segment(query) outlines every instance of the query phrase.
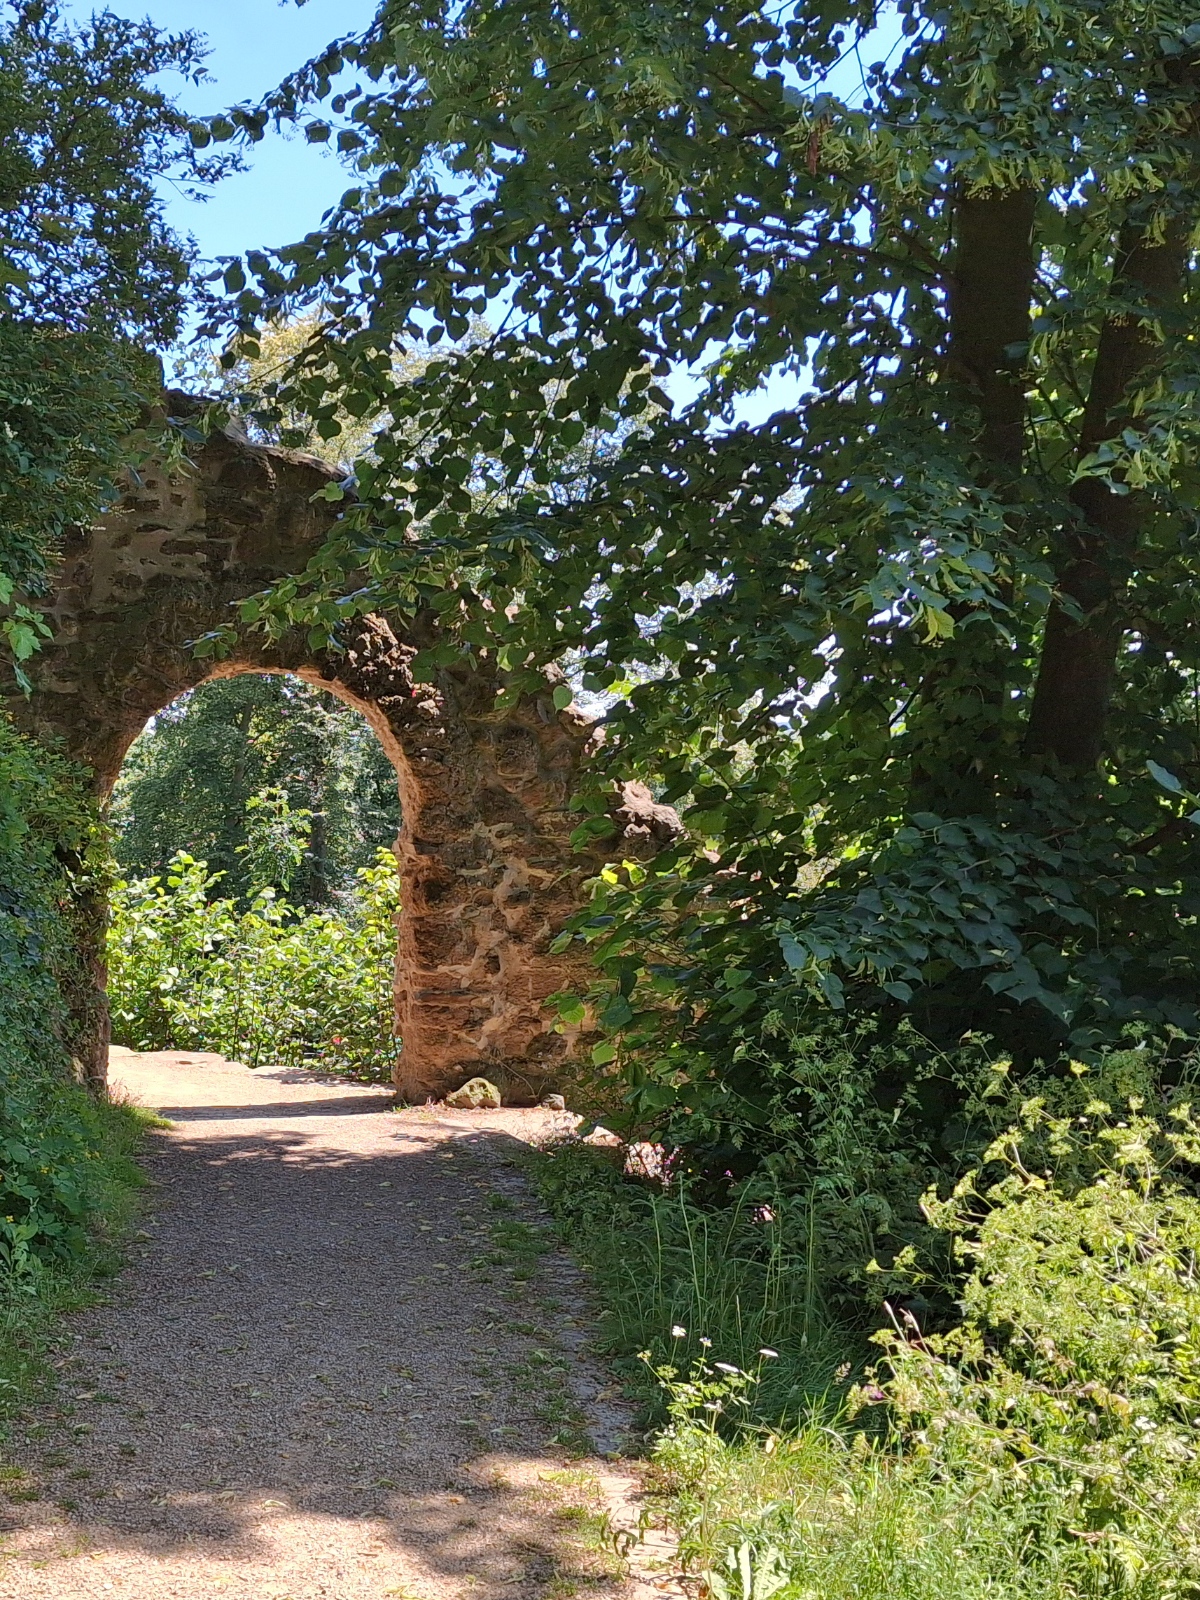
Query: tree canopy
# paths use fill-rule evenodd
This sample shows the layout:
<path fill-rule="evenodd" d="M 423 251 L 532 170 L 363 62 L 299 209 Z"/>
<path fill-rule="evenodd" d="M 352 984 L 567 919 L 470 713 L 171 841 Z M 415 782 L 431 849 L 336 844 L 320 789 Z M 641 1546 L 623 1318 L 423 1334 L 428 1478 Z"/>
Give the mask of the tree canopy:
<path fill-rule="evenodd" d="M 645 1104 L 682 1103 L 749 1032 L 816 1002 L 885 1020 L 909 1011 L 934 1038 L 984 1026 L 1030 1054 L 1087 1049 L 1132 1023 L 1194 1030 L 1200 705 L 1196 673 L 1195 262 L 1200 25 L 1184 4 L 1118 0 L 1104 7 L 984 0 L 952 7 L 822 0 L 769 12 L 747 5 L 474 0 L 385 6 L 365 36 L 338 42 L 266 100 L 194 129 L 195 142 L 259 136 L 272 117 L 344 152 L 355 181 L 320 227 L 288 248 L 228 262 L 209 326 L 230 336 L 229 361 L 254 355 L 264 321 L 304 311 L 320 325 L 257 410 L 268 424 L 301 412 L 330 439 L 346 414 L 379 428 L 333 542 L 266 615 L 337 639 L 338 618 L 356 607 L 435 608 L 445 627 L 424 668 L 488 652 L 518 693 L 544 661 L 572 654 L 587 690 L 619 692 L 606 721 L 608 763 L 641 769 L 686 806 L 692 842 L 642 874 L 616 871 L 584 929 L 615 987 L 603 1016 L 638 1052 Z M 745 421 L 746 401 L 790 373 L 801 394 L 762 421 Z M 830 73 L 847 60 L 862 64 L 855 96 L 831 93 Z M 397 354 L 427 344 L 434 359 L 398 379 Z M 490 336 L 463 339 L 480 316 Z"/>
<path fill-rule="evenodd" d="M 202 76 L 203 50 L 194 34 L 169 35 L 102 11 L 78 27 L 63 22 L 56 7 L 39 0 L 20 0 L 0 12 L 0 137 L 6 155 L 0 173 L 0 603 L 8 604 L 17 588 L 34 598 L 41 590 L 47 555 L 67 527 L 93 518 L 133 448 L 140 408 L 161 383 L 156 355 L 179 331 L 192 248 L 168 229 L 156 185 L 165 174 L 203 188 L 236 159 L 196 157 L 183 118 L 159 83 L 162 73 Z M 2 627 L 19 662 L 35 646 L 40 629 L 35 613 L 26 606 L 10 612 Z"/>
<path fill-rule="evenodd" d="M 376 736 L 362 717 L 331 696 L 291 678 L 249 674 L 200 686 L 161 712 L 132 746 L 114 791 L 112 812 L 117 863 L 126 877 L 162 875 L 181 848 L 221 876 L 220 894 L 249 900 L 262 887 L 271 887 L 300 906 L 319 907 L 346 903 L 356 894 L 358 869 L 373 866 L 380 849 L 393 843 L 400 821 L 396 775 Z"/>

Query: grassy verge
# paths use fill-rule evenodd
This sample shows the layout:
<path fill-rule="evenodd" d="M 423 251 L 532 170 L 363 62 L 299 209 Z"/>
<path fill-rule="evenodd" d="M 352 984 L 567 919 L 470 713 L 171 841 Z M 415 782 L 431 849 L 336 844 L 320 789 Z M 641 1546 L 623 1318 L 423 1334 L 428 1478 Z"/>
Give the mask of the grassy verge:
<path fill-rule="evenodd" d="M 567 1243 L 588 1268 L 598 1294 L 600 1317 L 596 1341 L 653 1418 L 665 1416 L 666 1392 L 653 1370 L 666 1364 L 682 1369 L 707 1356 L 756 1372 L 751 1409 L 755 1422 L 780 1426 L 824 1408 L 839 1373 L 861 1365 L 866 1346 L 830 1324 L 807 1266 L 804 1213 L 781 1196 L 776 1205 L 736 1206 L 710 1213 L 687 1203 L 677 1192 L 663 1193 L 624 1177 L 614 1151 L 568 1140 L 531 1156 L 531 1177 Z M 758 1356 L 763 1347 L 777 1352 L 767 1363 Z"/>
<path fill-rule="evenodd" d="M 15 1413 L 47 1390 L 53 1376 L 50 1358 L 61 1332 L 63 1316 L 92 1302 L 98 1282 L 115 1274 L 121 1263 L 120 1245 L 138 1215 L 139 1193 L 145 1181 L 134 1157 L 147 1127 L 162 1125 L 161 1119 L 141 1108 L 120 1102 L 96 1102 L 79 1090 L 76 1111 L 95 1156 L 89 1164 L 87 1182 L 88 1242 L 83 1250 L 67 1259 L 41 1261 L 35 1270 L 16 1278 L 0 1279 L 0 1441 Z"/>
<path fill-rule="evenodd" d="M 679 1197 L 630 1183 L 604 1153 L 569 1143 L 533 1156 L 531 1173 L 563 1236 L 587 1265 L 600 1303 L 599 1343 L 633 1382 L 657 1424 L 650 1449 L 662 1513 L 678 1537 L 681 1561 L 709 1600 L 1191 1600 L 1200 1594 L 1200 1389 L 1191 1353 L 1200 1346 L 1200 1294 L 1195 1287 L 1200 1207 L 1154 1175 L 1155 1124 L 1132 1116 L 1115 1124 L 1125 1149 L 1090 1173 L 1077 1166 L 1061 1187 L 1029 1173 L 1014 1150 L 1012 1176 L 989 1193 L 990 1210 L 973 1224 L 975 1270 L 964 1280 L 962 1326 L 927 1338 L 899 1324 L 855 1401 L 841 1378 L 865 1364 L 861 1336 L 839 1330 L 824 1313 L 805 1270 L 803 1216 L 782 1203 L 771 1219 L 732 1210 L 706 1214 Z M 1052 1131 L 1082 1158 L 1103 1147 L 1056 1121 Z M 1141 1167 L 1126 1182 L 1130 1125 Z"/>

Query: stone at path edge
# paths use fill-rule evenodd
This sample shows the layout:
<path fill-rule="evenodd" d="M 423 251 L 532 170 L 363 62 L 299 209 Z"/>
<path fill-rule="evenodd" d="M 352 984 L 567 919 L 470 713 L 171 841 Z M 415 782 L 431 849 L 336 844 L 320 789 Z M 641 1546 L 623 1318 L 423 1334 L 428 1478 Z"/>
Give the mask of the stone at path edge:
<path fill-rule="evenodd" d="M 446 1096 L 445 1103 L 449 1108 L 461 1110 L 498 1109 L 502 1106 L 502 1096 L 497 1086 L 485 1078 L 477 1076 L 469 1080 L 459 1088 Z"/>

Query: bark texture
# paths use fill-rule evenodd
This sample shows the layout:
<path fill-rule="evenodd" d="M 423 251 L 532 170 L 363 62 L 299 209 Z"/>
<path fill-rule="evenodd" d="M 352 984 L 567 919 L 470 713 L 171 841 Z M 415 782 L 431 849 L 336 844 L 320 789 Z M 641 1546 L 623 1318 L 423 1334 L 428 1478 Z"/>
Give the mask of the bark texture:
<path fill-rule="evenodd" d="M 572 851 L 570 801 L 592 729 L 584 717 L 553 706 L 553 683 L 503 714 L 493 709 L 497 681 L 467 664 L 426 685 L 414 683 L 410 666 L 431 621 L 407 630 L 378 615 L 353 624 L 343 653 L 313 651 L 299 632 L 270 644 L 245 636 L 220 663 L 196 657 L 188 642 L 230 620 L 234 603 L 303 567 L 328 530 L 333 510 L 311 497 L 336 474 L 314 458 L 262 447 L 225 433 L 196 453 L 194 471 L 173 476 L 151 469 L 102 524 L 77 534 L 63 552 L 50 614 L 55 636 L 34 664 L 34 694 L 11 705 L 18 724 L 92 768 L 99 794 L 108 795 L 128 747 L 154 713 L 203 680 L 250 671 L 290 672 L 341 697 L 370 721 L 396 768 L 404 820 L 397 848 L 402 884 L 396 971 L 396 1015 L 403 1043 L 396 1085 L 403 1099 L 420 1102 L 483 1072 L 514 1102 L 533 1100 L 559 1078 L 580 1040 L 555 1032 L 543 1004 L 548 994 L 579 981 L 577 958 L 550 954 L 549 943 L 579 901 L 580 884 L 597 863 Z M 80 1003 L 79 1031 L 88 1077 L 103 1082 L 108 1039 L 101 953 L 105 908 L 99 901 L 90 913 L 89 953 L 96 986 Z M 609 851 L 640 854 L 679 830 L 674 816 L 629 786 L 613 800 L 619 837 Z M 187 408 L 186 396 L 169 396 L 172 412 Z"/>
<path fill-rule="evenodd" d="M 1021 477 L 1026 431 L 1025 368 L 1030 330 L 1034 267 L 1033 226 L 1038 196 L 1028 187 L 959 195 L 955 210 L 953 274 L 950 280 L 946 375 L 979 412 L 975 445 L 982 460 L 980 477 L 1003 494 Z M 986 619 L 980 626 L 974 603 L 960 601 L 948 607 L 957 632 L 936 651 L 916 693 L 909 723 L 914 751 L 912 807 L 947 815 L 989 812 L 1007 762 L 1003 717 L 1012 652 L 1000 634 Z"/>
<path fill-rule="evenodd" d="M 1032 189 L 1018 188 L 962 197 L 957 207 L 954 273 L 950 302 L 952 368 L 971 385 L 981 412 L 981 451 L 1001 477 L 1014 477 L 1020 472 L 1024 450 L 1026 410 L 1023 374 L 1030 331 L 1034 274 L 1033 227 L 1038 196 Z"/>

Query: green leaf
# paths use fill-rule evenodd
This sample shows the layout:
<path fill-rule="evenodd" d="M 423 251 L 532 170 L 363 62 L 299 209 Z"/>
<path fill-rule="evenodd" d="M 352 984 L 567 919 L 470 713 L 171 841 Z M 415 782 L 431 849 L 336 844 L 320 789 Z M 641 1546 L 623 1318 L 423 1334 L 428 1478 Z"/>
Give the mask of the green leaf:
<path fill-rule="evenodd" d="M 1183 792 L 1183 787 L 1179 780 L 1170 772 L 1154 761 L 1147 761 L 1147 770 L 1159 785 L 1170 792 L 1179 794 Z"/>

